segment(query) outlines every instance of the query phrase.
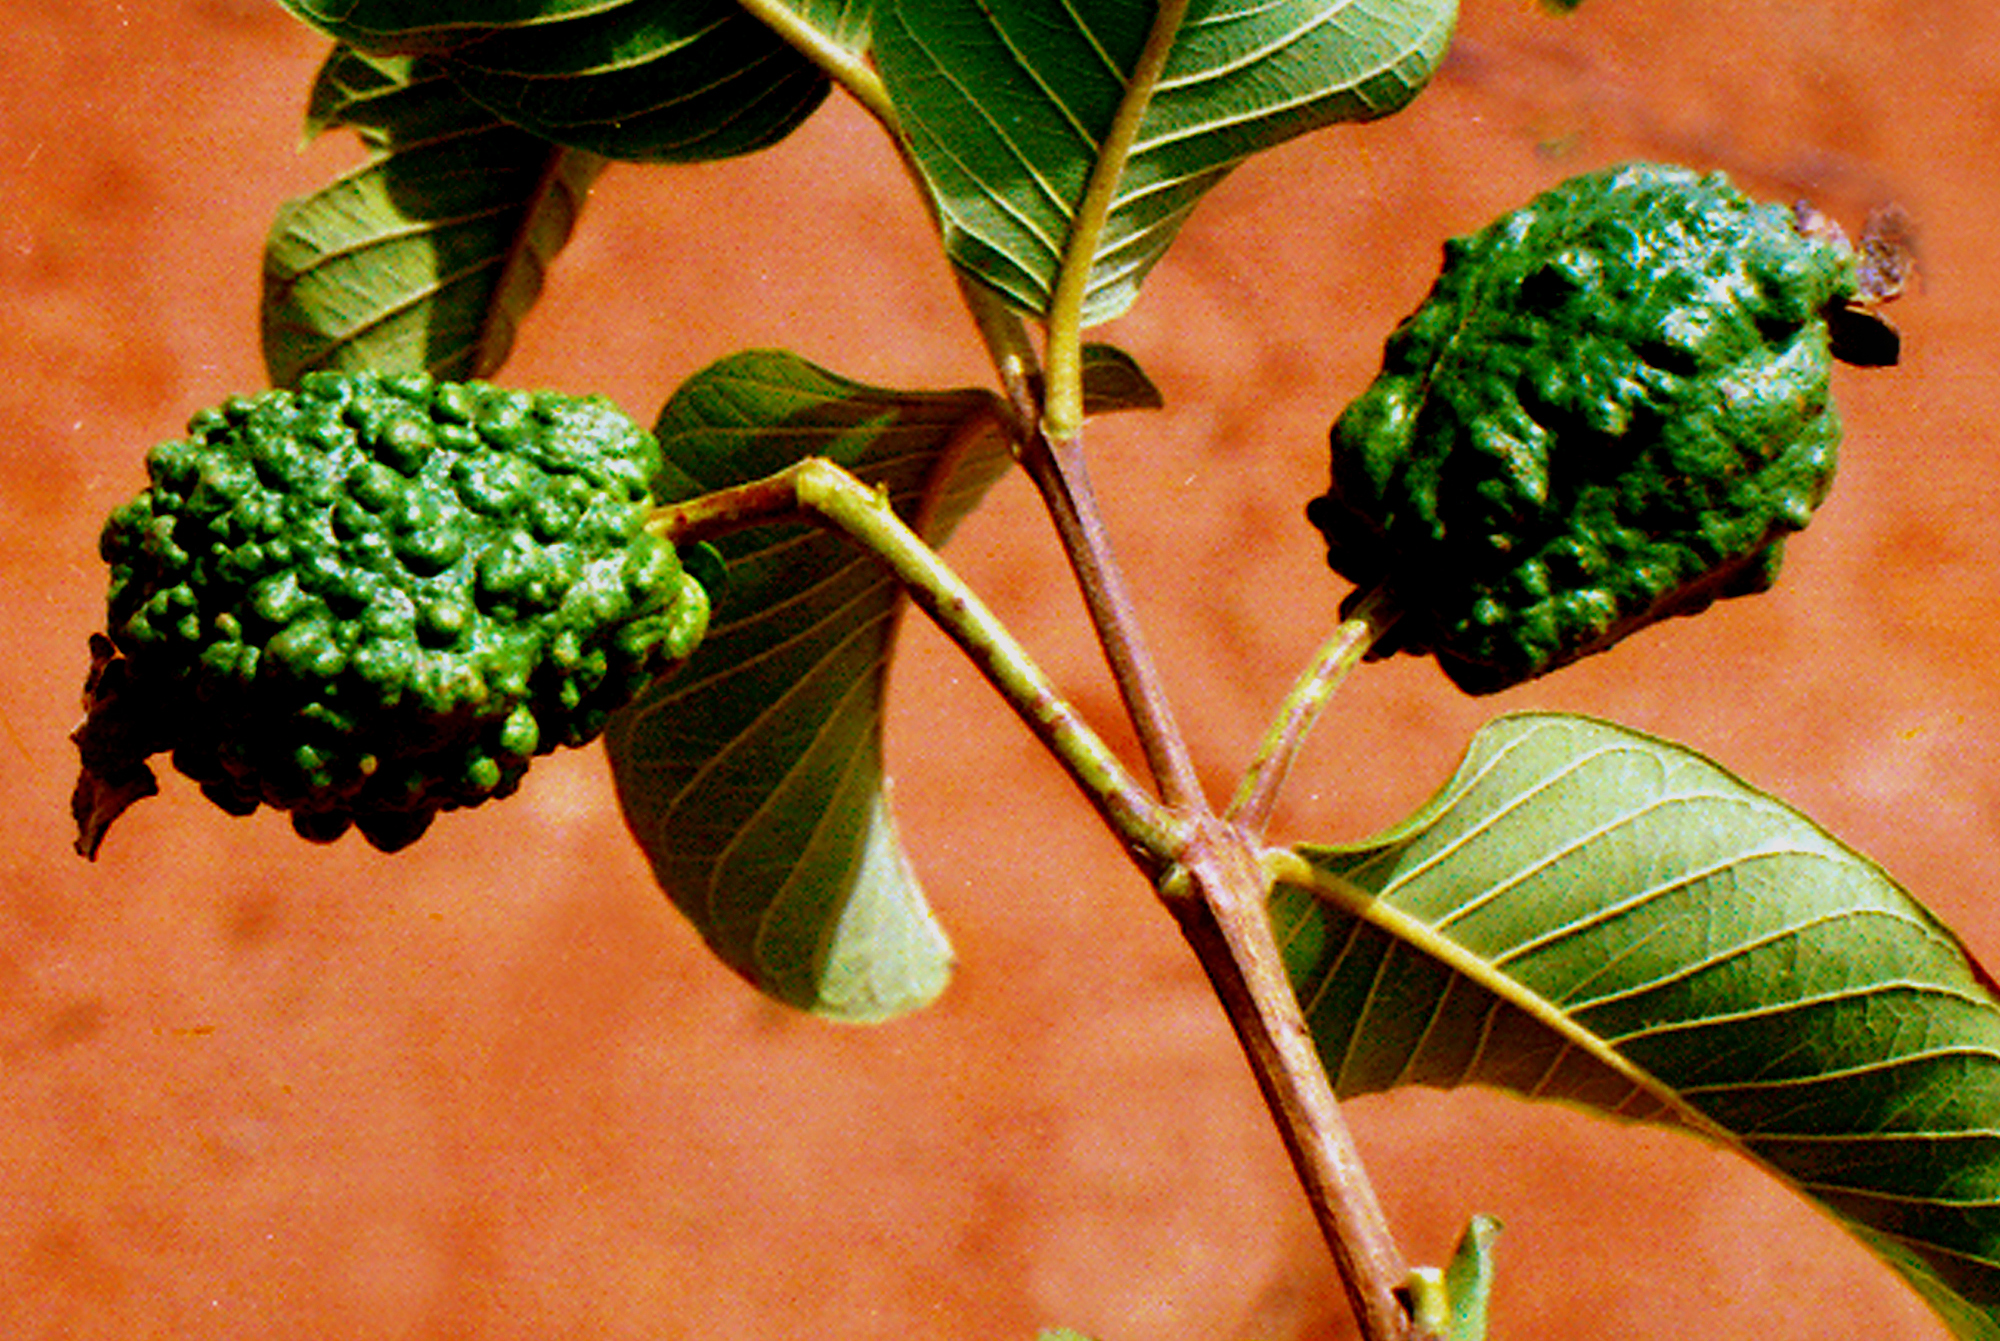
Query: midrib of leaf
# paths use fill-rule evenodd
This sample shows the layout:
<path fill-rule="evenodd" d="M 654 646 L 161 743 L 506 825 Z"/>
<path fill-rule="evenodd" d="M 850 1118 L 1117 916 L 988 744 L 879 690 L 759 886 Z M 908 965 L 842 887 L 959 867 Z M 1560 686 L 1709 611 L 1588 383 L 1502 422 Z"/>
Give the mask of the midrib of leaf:
<path fill-rule="evenodd" d="M 566 240 L 602 159 L 536 139 L 500 121 L 465 98 L 439 69 L 418 58 L 369 56 L 338 46 L 323 67 L 307 117 L 307 138 L 335 128 L 353 128 L 369 151 L 368 161 L 282 211 L 273 235 L 267 335 L 273 378 L 286 383 L 312 367 L 370 366 L 464 378 L 490 375 L 506 358 L 522 315 L 532 306 L 553 256 Z M 400 282 L 357 287 L 352 273 L 369 267 Z"/>
<path fill-rule="evenodd" d="M 474 365 L 481 376 L 496 368 L 517 324 L 506 299 L 523 276 L 539 281 L 547 270 L 532 244 L 538 213 L 566 182 L 569 161 L 581 151 L 554 149 L 540 182 L 521 203 L 415 221 L 403 228 L 384 230 L 348 246 L 323 253 L 327 258 L 356 256 L 383 244 L 416 238 L 432 232 L 525 211 L 524 219 L 502 251 L 493 256 L 449 271 L 438 271 L 430 285 L 410 289 L 405 300 L 382 308 L 373 319 L 351 329 L 350 336 L 360 336 L 412 310 L 474 275 L 493 272 L 495 298 L 479 328 Z M 406 152 L 485 134 L 515 134 L 511 129 L 497 124 L 489 130 L 398 146 L 396 152 Z M 370 163 L 340 179 L 344 182 L 381 174 L 382 164 Z M 572 215 L 580 209 L 576 192 L 564 189 Z"/>
<path fill-rule="evenodd" d="M 1536 1021 L 1569 1045 L 1628 1082 L 1688 1127 L 1726 1145 L 1741 1149 L 1740 1139 L 1685 1101 L 1681 1094 L 1616 1051 L 1609 1041 L 1579 1027 L 1563 1008 L 1501 971 L 1494 962 L 1472 953 L 1429 924 L 1387 903 L 1387 890 L 1381 897 L 1321 870 L 1287 849 L 1268 849 L 1264 854 L 1265 869 L 1276 882 L 1305 889 L 1358 920 L 1382 930 L 1399 942 L 1433 960 Z M 1308 1016 L 1313 1013 L 1315 1001 L 1301 1002 Z M 1477 1071 L 1478 1055 L 1468 1063 L 1467 1072 Z M 1412 1063 L 1423 1055 L 1420 1047 L 1410 1052 Z"/>
<path fill-rule="evenodd" d="M 737 0 L 740 5 L 824 72 L 886 127 L 894 131 L 898 123 L 894 107 L 879 76 L 865 58 L 862 47 L 843 42 L 840 37 L 810 20 L 797 6 L 777 0 Z"/>
<path fill-rule="evenodd" d="M 1650 993 L 1796 935 L 1815 924 L 1875 915 L 1920 928 L 1920 922 L 1886 909 L 1853 910 L 1788 922 L 1754 938 L 1729 944 L 1715 955 L 1683 964 L 1675 972 L 1621 992 L 1566 1003 L 1544 998 L 1505 971 L 1509 964 L 1610 921 L 1673 890 L 1766 856 L 1823 855 L 1794 844 L 1733 851 L 1730 858 L 1683 872 L 1675 880 L 1651 886 L 1515 945 L 1507 953 L 1489 958 L 1473 954 L 1448 936 L 1447 930 L 1563 858 L 1667 806 L 1699 802 L 1743 804 L 1740 798 L 1711 793 L 1678 796 L 1590 829 L 1436 920 L 1422 921 L 1387 902 L 1400 889 L 1447 860 L 1500 821 L 1584 766 L 1588 755 L 1498 809 L 1373 894 L 1314 867 L 1287 851 L 1273 850 L 1267 858 L 1279 882 L 1306 887 L 1361 921 L 1375 926 L 1543 1024 L 1563 1040 L 1634 1083 L 1694 1127 L 1734 1146 L 1743 1143 L 1683 1100 L 1692 1094 L 1770 1087 L 1746 1081 L 1670 1087 L 1618 1051 L 1639 1040 L 1692 1031 L 1833 1003 L 1856 995 L 1848 990 L 1795 997 L 1755 1010 L 1728 1012 L 1608 1037 L 1579 1027 L 1572 1014 Z M 1965 1001 L 1976 998 L 1926 985 L 1904 984 L 1912 989 Z M 1827 1070 L 1802 1079 L 1799 1083 L 1826 1081 L 1847 1073 Z M 1469 778 L 1468 788 L 1504 759 L 1504 753 Z M 1902 1065 L 1923 1055 L 1910 1053 L 1887 1065 Z M 1868 990 L 1879 991 L 1894 984 L 1875 983 Z M 1771 808 L 1747 803 L 1745 809 Z"/>
<path fill-rule="evenodd" d="M 1752 1161 L 1808 1199 L 1900 1271 L 1962 1338 L 2000 1341 L 2000 1019 L 1987 977 L 1947 929 L 1878 869 L 1795 811 L 1681 748 L 1585 719 L 1538 713 L 1490 725 L 1450 783 L 1410 820 L 1361 843 L 1269 854 L 1288 959 L 1314 1034 L 1343 1094 L 1373 1093 L 1400 1085 L 1489 1085 L 1526 1097 L 1576 1102 L 1604 1115 L 1672 1122 Z"/>
<path fill-rule="evenodd" d="M 885 579 L 858 588 L 837 606 L 827 606 L 821 617 L 795 634 L 735 663 L 730 669 L 739 673 L 780 657 L 807 641 L 809 635 L 822 627 L 846 625 L 849 632 L 834 645 L 836 649 L 846 648 L 875 635 L 878 625 L 896 619 L 895 609 L 865 620 L 849 618 L 849 611 L 880 600 L 880 592 L 892 583 Z M 816 594 L 826 586 L 823 582 L 805 588 L 789 600 L 767 606 L 755 618 L 736 621 L 712 631 L 712 635 L 740 635 L 799 606 L 816 604 Z M 739 741 L 732 741 L 696 770 L 671 797 L 675 807 L 732 764 L 739 752 Z M 796 682 L 751 718 L 741 739 L 778 718 L 811 690 L 809 679 Z M 689 679 L 676 685 L 676 694 L 690 692 L 714 682 L 710 679 Z M 824 727 L 814 733 L 815 737 L 825 734 Z M 837 719 L 837 709 L 827 715 Z M 767 813 L 769 804 L 757 813 Z M 782 552 L 782 547 L 767 554 Z"/>
<path fill-rule="evenodd" d="M 1161 0 L 1145 43 L 1131 72 L 1111 124 L 1099 146 L 1063 249 L 1047 319 L 1048 340 L 1047 359 L 1048 394 L 1044 413 L 1051 436 L 1059 440 L 1072 438 L 1084 423 L 1082 330 L 1084 308 L 1103 235 L 1140 130 L 1186 16 L 1189 0 Z M 1091 32 L 1069 1 L 1080 31 Z M 1098 55 L 1110 66 L 1109 56 L 1093 43 Z M 1088 131 L 1077 125 L 1078 134 L 1088 142 Z"/>
<path fill-rule="evenodd" d="M 760 916 L 758 929 L 751 939 L 759 962 L 770 959 L 768 951 L 794 894 L 805 892 L 806 873 L 815 867 L 808 855 L 787 869 L 777 894 Z M 850 752 L 843 761 L 832 794 L 838 797 L 875 789 L 879 786 L 880 758 L 870 749 Z M 853 713 L 868 711 L 870 694 L 866 685 L 856 682 L 828 712 L 828 721 L 846 721 Z M 811 855 L 825 847 L 836 830 L 834 818 L 843 808 L 836 804 L 825 808 L 811 829 L 803 852 Z M 784 805 L 790 773 L 774 790 L 743 832 L 758 828 L 765 817 Z M 726 868 L 732 865 L 738 848 L 732 843 L 719 855 L 718 866 Z M 815 734 L 815 745 L 829 734 L 825 729 Z M 803 758 L 792 774 L 800 773 L 806 764 Z M 712 907 L 711 915 L 721 920 L 721 910 Z M 850 642 L 863 636 L 860 630 Z"/>
<path fill-rule="evenodd" d="M 622 797 L 665 888 L 729 964 L 782 1001 L 842 1018 L 875 1019 L 917 1008 L 943 989 L 951 954 L 897 841 L 883 777 L 880 709 L 896 628 L 905 604 L 890 571 L 850 544 L 798 519 L 733 532 L 716 543 L 733 576 L 717 597 L 717 621 L 693 663 L 649 694 L 611 734 Z M 661 498 L 690 498 L 767 474 L 806 456 L 826 456 L 859 471 L 936 544 L 1006 465 L 994 428 L 1001 410 L 989 392 L 905 393 L 861 386 L 771 350 L 737 355 L 691 379 L 658 426 L 667 463 L 656 490 Z"/>
<path fill-rule="evenodd" d="M 431 285 L 411 290 L 406 300 L 385 308 L 374 320 L 353 330 L 359 335 L 407 312 L 471 276 L 494 271 L 496 297 L 479 329 L 476 360 L 482 372 L 498 366 L 494 341 L 503 354 L 518 323 L 508 309 L 507 297 L 524 274 L 538 283 L 548 271 L 533 243 L 543 208 L 558 194 L 565 196 L 572 217 L 581 210 L 581 198 L 567 184 L 581 151 L 553 147 L 539 183 L 519 202 L 413 222 L 401 229 L 385 230 L 349 246 L 324 253 L 329 257 L 354 256 L 381 244 L 405 240 L 443 229 L 519 213 L 523 216 L 504 248 L 496 255 L 450 271 L 440 271 Z M 410 152 L 483 136 L 517 134 L 498 122 L 486 129 L 398 144 L 395 152 Z M 381 163 L 372 161 L 341 180 L 380 173 Z"/>
<path fill-rule="evenodd" d="M 515 298 L 524 283 L 529 293 L 539 292 L 549 269 L 537 236 L 546 223 L 546 210 L 559 195 L 571 224 L 581 212 L 584 198 L 574 184 L 580 172 L 585 183 L 595 178 L 603 163 L 585 151 L 562 148 L 551 154 L 538 186 L 532 192 L 512 240 L 499 263 L 499 273 L 495 287 L 496 298 L 481 328 L 478 359 L 482 366 L 497 368 L 511 347 L 519 323 L 515 313 Z"/>

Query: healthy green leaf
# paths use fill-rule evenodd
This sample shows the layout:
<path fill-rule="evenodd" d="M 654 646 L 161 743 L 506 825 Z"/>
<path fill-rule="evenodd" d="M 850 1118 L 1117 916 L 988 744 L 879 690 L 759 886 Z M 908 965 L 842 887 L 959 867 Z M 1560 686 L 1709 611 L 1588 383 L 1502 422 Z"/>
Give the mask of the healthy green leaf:
<path fill-rule="evenodd" d="M 425 371 L 453 381 L 487 376 L 505 362 L 519 323 L 539 295 L 545 272 L 566 241 L 602 159 L 550 144 L 502 122 L 467 99 L 433 64 L 406 57 L 372 57 L 338 46 L 324 65 L 314 88 L 307 118 L 308 134 L 344 126 L 354 128 L 371 151 L 370 162 L 280 210 L 267 243 L 262 311 L 265 358 L 274 384 L 292 385 L 311 370 Z"/>
<path fill-rule="evenodd" d="M 1156 87 L 1133 89 L 1131 78 L 1157 13 L 1150 0 L 1019 0 L 1003 6 L 980 0 L 903 0 L 878 15 L 875 55 L 923 171 L 941 205 L 947 250 L 957 263 L 1028 314 L 1046 317 L 1085 190 L 1127 92 L 1148 99 L 1131 151 L 1122 163 L 1107 222 L 1092 251 L 1082 320 L 1094 324 L 1123 312 L 1202 194 L 1248 155 L 1327 124 L 1382 116 L 1402 106 L 1423 86 L 1445 52 L 1456 11 L 1456 0 L 1192 0 Z"/>
<path fill-rule="evenodd" d="M 780 1001 L 841 1019 L 882 1019 L 924 1006 L 946 986 L 951 954 L 896 841 L 882 777 L 882 702 L 902 594 L 885 568 L 844 538 L 800 523 L 744 531 L 716 543 L 729 567 L 704 646 L 684 672 L 655 686 L 614 722 L 608 739 L 624 810 L 666 891 L 723 960 Z M 825 456 L 886 490 L 897 508 L 936 545 L 1010 464 L 996 399 L 983 390 L 909 394 L 851 383 L 782 352 L 749 352 L 716 363 L 680 388 L 656 427 L 669 464 L 657 494 L 668 502 L 760 478 L 813 454 Z"/>
<path fill-rule="evenodd" d="M 1161 408 L 1164 403 L 1161 393 L 1134 359 L 1123 350 L 1107 344 L 1091 343 L 1082 348 L 1086 414 L 1093 415 L 1139 409 L 1151 410 Z"/>
<path fill-rule="evenodd" d="M 779 141 L 818 108 L 831 82 L 809 59 L 732 0 L 513 0 L 496 4 L 457 0 L 413 6 L 402 0 L 284 0 L 295 14 L 352 46 L 381 54 L 419 52 L 434 56 L 469 95 L 508 121 L 550 141 L 620 160 L 697 162 L 751 152 Z M 871 6 L 861 0 L 808 0 L 789 8 L 830 42 L 849 47 L 866 41 Z"/>
<path fill-rule="evenodd" d="M 946 986 L 952 955 L 895 837 L 883 774 L 881 709 L 902 595 L 886 568 L 841 535 L 789 522 L 747 530 L 715 542 L 726 569 L 703 646 L 682 672 L 652 687 L 612 723 L 607 739 L 625 815 L 667 893 L 725 962 L 775 999 L 849 1021 L 884 1019 L 925 1006 Z M 686 382 L 663 412 L 656 429 L 667 463 L 655 494 L 667 503 L 763 478 L 814 455 L 826 457 L 879 487 L 931 545 L 939 545 L 1011 464 L 1000 401 L 988 391 L 905 392 L 860 385 L 783 352 L 752 351 L 727 358 Z M 1093 407 L 1105 411 L 1144 404 L 1151 385 L 1130 357 L 1103 346 L 1086 389 Z"/>
<path fill-rule="evenodd" d="M 1500 719 L 1479 734 L 1453 780 L 1411 820 L 1362 845 L 1302 849 L 1273 902 L 1292 977 L 1337 1092 L 1348 1096 L 1401 1086 L 1479 1084 L 1586 1105 L 1606 1115 L 1679 1124 L 1743 1151 L 1830 1211 L 1910 1281 L 1962 1338 L 2000 1338 L 2000 1015 L 1986 977 L 1944 927 L 1878 869 L 1803 817 L 1684 749 L 1585 718 L 1535 715 Z"/>
<path fill-rule="evenodd" d="M 1447 1268 L 1412 1267 L 1403 1290 L 1416 1332 L 1443 1341 L 1485 1341 L 1493 1273 L 1491 1245 L 1500 1228 L 1499 1222 L 1490 1216 L 1476 1215 L 1469 1222 Z"/>
<path fill-rule="evenodd" d="M 1442 1276 L 1448 1312 L 1447 1323 L 1441 1334 L 1444 1341 L 1486 1341 L 1489 1305 L 1494 1275 L 1492 1245 L 1501 1228 L 1498 1220 L 1488 1215 L 1473 1215 Z"/>

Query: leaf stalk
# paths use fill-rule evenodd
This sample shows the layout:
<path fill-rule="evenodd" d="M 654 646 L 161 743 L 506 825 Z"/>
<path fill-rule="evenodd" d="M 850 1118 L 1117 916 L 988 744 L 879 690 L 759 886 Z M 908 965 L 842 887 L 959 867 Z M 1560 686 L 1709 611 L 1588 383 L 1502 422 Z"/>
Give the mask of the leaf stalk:
<path fill-rule="evenodd" d="M 1401 613 L 1383 589 L 1366 594 L 1350 616 L 1338 625 L 1283 701 L 1278 714 L 1241 782 L 1225 816 L 1252 832 L 1261 832 L 1267 824 L 1283 784 L 1303 744 L 1333 694 Z"/>
<path fill-rule="evenodd" d="M 1188 9 L 1188 0 L 1161 0 L 1145 43 L 1126 82 L 1125 90 L 1094 160 L 1068 234 L 1046 315 L 1048 388 L 1044 412 L 1050 438 L 1060 441 L 1074 437 L 1083 424 L 1082 355 L 1083 315 L 1099 244 L 1109 219 L 1126 166 L 1154 92 L 1162 76 Z"/>
<path fill-rule="evenodd" d="M 657 509 L 647 529 L 674 544 L 694 543 L 758 525 L 803 519 L 832 527 L 863 547 L 892 570 L 912 599 L 954 641 L 1058 760 L 1111 828 L 1135 854 L 1145 854 L 1148 870 L 1160 870 L 1187 842 L 1187 823 L 1152 797 L 1053 684 L 1006 627 L 929 545 L 897 515 L 885 495 L 825 458 L 808 458 L 774 475 Z"/>
<path fill-rule="evenodd" d="M 738 0 L 739 6 L 808 59 L 893 132 L 898 121 L 883 80 L 860 54 L 850 50 L 782 0 Z"/>
<path fill-rule="evenodd" d="M 1155 801 L 1058 692 L 1007 630 L 877 492 L 823 458 L 807 459 L 773 477 L 661 510 L 652 527 L 668 540 L 691 541 L 800 514 L 845 533 L 891 568 L 912 598 L 961 648 L 1067 770 L 1171 907 L 1234 1027 L 1339 1270 L 1365 1341 L 1405 1341 L 1415 1334 L 1397 1289 L 1409 1275 L 1339 1110 L 1276 945 L 1267 909 L 1271 878 L 1251 849 L 1299 746 L 1334 689 L 1394 616 L 1367 603 L 1337 631 L 1293 690 L 1223 820 L 1214 816 L 1139 625 L 1090 483 L 1080 442 L 1085 417 L 1083 328 L 1093 264 L 1133 146 L 1186 14 L 1189 0 L 1161 0 L 1074 215 L 1045 321 L 1044 371 L 1021 317 L 961 271 L 957 283 L 1005 391 L 1018 457 L 1041 493 L 1079 583 L 1089 614 L 1161 795 Z M 943 222 L 879 75 L 778 0 L 739 0 L 845 88 L 888 132 L 936 225 Z"/>
<path fill-rule="evenodd" d="M 1408 1341 L 1416 1334 L 1397 1292 L 1408 1273 L 1335 1099 L 1275 941 L 1266 905 L 1284 854 L 1256 852 L 1251 833 L 1240 821 L 1215 817 L 1200 798 L 1184 742 L 1155 686 L 1133 709 L 1145 738 L 1180 762 L 1157 762 L 1163 788 L 1175 777 L 1192 798 L 1183 804 L 1157 802 L 1065 700 L 1001 623 L 894 510 L 885 495 L 823 458 L 808 458 L 770 477 L 660 508 L 648 528 L 673 543 L 691 543 L 759 525 L 806 519 L 839 530 L 888 565 L 917 604 L 951 637 L 1058 759 L 1158 889 L 1207 975 L 1238 1037 L 1337 1266 L 1366 1341 Z M 1095 535 L 1072 551 L 1103 560 L 1113 580 L 1088 576 L 1085 590 L 1120 595 L 1103 613 L 1101 627 L 1124 637 L 1140 681 L 1154 684 L 1085 485 L 1068 475 L 1044 435 L 1035 433 L 1027 457 L 1052 483 L 1062 525 Z M 1354 626 L 1302 684 L 1320 684 L 1327 665 L 1358 658 L 1372 617 L 1357 613 Z M 1303 703 L 1323 702 L 1323 691 L 1303 688 L 1293 695 Z"/>

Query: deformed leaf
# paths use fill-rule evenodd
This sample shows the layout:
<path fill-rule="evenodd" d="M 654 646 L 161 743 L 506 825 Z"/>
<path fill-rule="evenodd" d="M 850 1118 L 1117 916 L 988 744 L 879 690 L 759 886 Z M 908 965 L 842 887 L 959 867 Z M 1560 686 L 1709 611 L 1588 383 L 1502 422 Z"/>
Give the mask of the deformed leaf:
<path fill-rule="evenodd" d="M 920 1008 L 943 990 L 951 953 L 896 840 L 883 774 L 881 709 L 902 594 L 884 567 L 845 538 L 801 523 L 738 532 L 715 544 L 729 566 L 704 645 L 684 670 L 653 687 L 615 720 L 607 736 L 622 806 L 664 889 L 723 961 L 781 1002 L 842 1019 L 877 1020 Z M 750 352 L 729 358 L 690 378 L 665 409 L 656 428 L 668 463 L 656 493 L 668 502 L 761 478 L 812 455 L 825 456 L 884 489 L 899 511 L 937 545 L 1010 464 L 996 399 L 986 391 L 907 393 L 854 384 L 783 352 Z"/>
<path fill-rule="evenodd" d="M 899 0 L 877 17 L 875 56 L 943 215 L 947 250 L 959 265 L 1028 314 L 1046 316 L 1088 183 L 1135 73 L 1158 7 L 1149 0 L 1108 0 L 1083 6 L 1068 0 Z M 1124 311 L 1203 193 L 1249 155 L 1330 123 L 1378 117 L 1403 106 L 1421 88 L 1445 53 L 1457 0 L 1279 0 L 1250 6 L 1227 0 L 1190 0 L 1157 84 L 1136 91 L 1148 98 L 1135 142 L 1123 162 L 1106 226 L 1093 248 L 1082 320 L 1094 325 Z"/>
<path fill-rule="evenodd" d="M 338 46 L 320 71 L 308 110 L 308 132 L 352 126 L 372 152 L 368 163 L 280 210 L 267 243 L 262 310 L 265 357 L 273 383 L 290 386 L 312 369 L 424 371 L 455 381 L 487 376 L 504 363 L 521 320 L 539 296 L 546 270 L 567 240 L 602 159 L 551 144 L 505 123 L 469 100 L 434 64 L 406 57 L 373 57 Z"/>
<path fill-rule="evenodd" d="M 1481 731 L 1453 780 L 1409 822 L 1352 847 L 1304 847 L 1273 902 L 1290 972 L 1336 1090 L 1347 1096 L 1407 1085 L 1483 1085 L 1582 1104 L 1608 1115 L 1675 1123 L 1741 1150 L 1823 1206 L 1905 1276 L 1962 1338 L 2000 1338 L 2000 1012 L 1985 977 L 1948 930 L 1878 869 L 1797 813 L 1684 749 L 1606 724 L 1555 714 L 1503 718 Z"/>

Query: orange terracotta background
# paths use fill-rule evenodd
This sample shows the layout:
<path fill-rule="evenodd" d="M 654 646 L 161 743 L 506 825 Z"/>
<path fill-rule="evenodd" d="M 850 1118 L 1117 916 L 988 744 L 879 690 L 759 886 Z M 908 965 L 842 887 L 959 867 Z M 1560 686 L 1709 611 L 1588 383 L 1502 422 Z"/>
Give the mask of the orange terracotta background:
<path fill-rule="evenodd" d="M 281 818 L 228 819 L 177 778 L 121 822 L 95 866 L 71 855 L 66 810 L 85 639 L 102 617 L 97 521 L 139 485 L 141 452 L 201 406 L 262 383 L 255 320 L 260 242 L 274 207 L 354 158 L 349 143 L 295 147 L 319 40 L 262 0 L 9 0 L 0 38 L 0 826 L 0 1336 L 28 1338 L 1024 1337 L 1061 1322 L 1111 1341 L 1350 1336 L 1336 1285 L 1223 1023 L 1165 916 L 1022 731 L 934 633 L 913 624 L 897 676 L 890 737 L 906 839 L 963 960 L 948 1000 L 920 1019 L 867 1031 L 782 1014 L 716 967 L 659 896 L 621 827 L 600 751 L 543 761 L 515 801 L 446 819 L 405 855 L 299 844 Z M 1810 197 L 1850 224 L 1892 199 L 1918 220 L 1925 277 L 1903 309 L 1904 367 L 1840 377 L 1849 433 L 1842 481 L 1772 596 L 1730 604 L 1493 702 L 1465 702 L 1427 664 L 1391 664 L 1361 675 L 1313 747 L 1279 825 L 1299 837 L 1354 836 L 1425 797 L 1489 711 L 1531 705 L 1590 711 L 1688 742 L 1797 803 L 1888 868 L 2000 963 L 2000 774 L 1994 421 L 2000 410 L 2000 239 L 1989 219 L 2000 140 L 2000 11 L 1978 0 L 1597 0 L 1561 21 L 1524 0 L 1468 0 L 1459 48 L 1435 87 L 1398 119 L 1301 141 L 1243 168 L 1203 206 L 1133 314 L 1107 333 L 1146 363 L 1172 409 L 1102 424 L 1095 468 L 1198 755 L 1219 792 L 1340 598 L 1299 508 L 1322 485 L 1324 423 L 1370 374 L 1383 334 L 1428 286 L 1440 244 L 1571 172 L 1638 155 L 1726 169 L 1761 194 Z M 1936 1338 L 1942 1331 L 1870 1257 L 1754 1169 L 1687 1141 L 1476 1094 L 1411 1094 L 1353 1104 L 1352 1117 L 1410 1253 L 1438 1260 L 1473 1210 L 1502 1217 L 1499 1338 Z M 682 377 L 737 347 L 782 344 L 857 377 L 922 386 L 981 377 L 981 363 L 895 167 L 868 123 L 836 107 L 770 154 L 709 168 L 608 173 L 505 377 L 603 392 L 647 418 Z M 1015 480 L 965 527 L 952 556 L 1085 708 L 1108 720 L 1110 697 L 1032 498 Z"/>

